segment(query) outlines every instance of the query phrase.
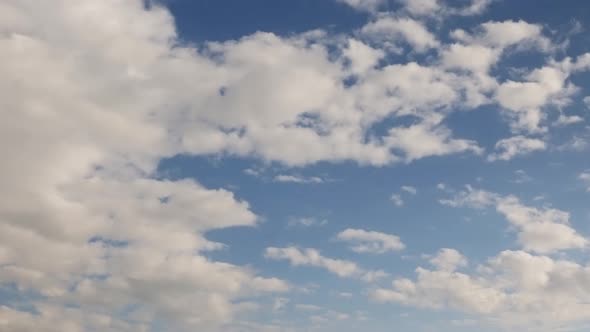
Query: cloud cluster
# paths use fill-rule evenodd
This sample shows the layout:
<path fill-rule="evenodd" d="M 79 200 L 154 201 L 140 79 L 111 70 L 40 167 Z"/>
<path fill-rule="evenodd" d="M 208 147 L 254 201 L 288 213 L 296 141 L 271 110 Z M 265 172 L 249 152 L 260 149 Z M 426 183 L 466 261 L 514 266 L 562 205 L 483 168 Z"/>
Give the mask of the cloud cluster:
<path fill-rule="evenodd" d="M 578 249 L 587 247 L 589 241 L 570 226 L 570 213 L 561 210 L 552 208 L 538 208 L 527 206 L 521 203 L 519 199 L 513 195 L 505 196 L 482 190 L 476 190 L 468 185 L 467 190 L 458 193 L 450 199 L 441 200 L 442 204 L 454 207 L 469 207 L 479 209 L 494 207 L 497 212 L 503 215 L 517 233 L 519 243 L 525 250 L 540 253 L 550 253 L 570 249 Z"/>
<path fill-rule="evenodd" d="M 225 247 L 206 239 L 207 231 L 238 226 L 254 226 L 259 219 L 247 203 L 227 190 L 206 188 L 194 180 L 167 181 L 157 174 L 159 160 L 180 154 L 249 156 L 290 166 L 351 160 L 360 164 L 381 165 L 459 153 L 481 154 L 484 150 L 473 140 L 455 137 L 444 121 L 451 112 L 494 103 L 502 106 L 513 130 L 526 135 L 545 131 L 545 106 L 566 104 L 577 89 L 568 79 L 572 73 L 590 69 L 590 55 L 551 63 L 527 73 L 517 80 L 501 82 L 490 76 L 491 69 L 509 47 L 549 52 L 552 47 L 539 26 L 521 22 L 487 22 L 472 31 L 454 31 L 454 45 L 443 45 L 420 19 L 387 14 L 376 16 L 354 36 L 331 36 L 323 30 L 285 37 L 263 32 L 224 42 L 184 45 L 178 38 L 172 15 L 165 7 L 139 0 L 79 1 L 6 0 L 0 4 L 0 113 L 0 149 L 5 157 L 0 166 L 0 281 L 34 295 L 34 313 L 0 307 L 2 330 L 23 331 L 41 327 L 49 331 L 148 331 L 158 322 L 167 322 L 177 330 L 223 330 L 251 305 L 243 301 L 290 289 L 288 282 L 260 275 L 252 268 L 211 260 L 204 253 Z M 541 253 L 586 246 L 586 241 L 567 225 L 569 216 L 560 210 L 527 208 L 514 198 L 492 196 L 491 204 L 519 230 L 519 240 L 524 248 Z M 384 271 L 366 271 L 352 262 L 324 257 L 317 250 L 292 248 L 268 248 L 267 257 L 288 260 L 293 264 L 322 267 L 338 275 L 374 280 L 385 275 Z M 382 63 L 387 54 L 402 45 L 418 52 L 433 51 L 433 62 Z M 364 241 L 359 250 L 389 250 L 402 244 L 376 233 L 358 233 L 348 239 Z M 438 1 L 406 2 L 407 11 L 417 16 L 441 7 Z M 499 143 L 499 159 L 509 158 L 532 145 Z M 389 126 L 383 134 L 375 134 L 374 127 L 389 119 L 412 118 L 410 124 Z M 381 0 L 342 0 L 355 7 L 376 11 Z M 316 184 L 324 180 L 279 174 L 275 180 Z M 474 0 L 458 14 L 479 13 L 490 1 Z M 472 202 L 471 191 L 458 199 Z"/>
<path fill-rule="evenodd" d="M 354 262 L 346 260 L 330 258 L 322 255 L 318 250 L 309 248 L 303 249 L 295 247 L 286 247 L 282 248 L 270 247 L 265 250 L 265 257 L 269 259 L 278 260 L 287 260 L 292 266 L 310 266 L 322 268 L 340 277 L 353 278 L 357 278 L 367 282 L 372 282 L 388 275 L 385 272 L 380 270 L 366 270 L 360 267 Z"/>
<path fill-rule="evenodd" d="M 350 243 L 351 245 L 350 249 L 355 252 L 360 253 L 366 253 L 381 254 L 392 251 L 398 251 L 404 249 L 405 246 L 398 236 L 374 231 L 368 231 L 361 229 L 355 229 L 349 228 L 337 234 L 337 240 Z"/>
<path fill-rule="evenodd" d="M 570 261 L 535 255 L 522 251 L 504 251 L 480 266 L 473 273 L 457 271 L 457 257 L 462 257 L 455 251 L 451 264 L 437 264 L 441 261 L 447 262 L 448 258 L 443 259 L 440 252 L 435 258 L 433 269 L 419 267 L 416 271 L 417 279 L 396 279 L 390 288 L 379 288 L 372 291 L 370 295 L 373 300 L 380 302 L 390 302 L 430 309 L 451 309 L 461 311 L 474 316 L 477 324 L 498 326 L 511 330 L 528 329 L 540 331 L 555 331 L 590 318 L 589 293 L 590 267 Z M 460 261 L 465 263 L 464 258 Z"/>

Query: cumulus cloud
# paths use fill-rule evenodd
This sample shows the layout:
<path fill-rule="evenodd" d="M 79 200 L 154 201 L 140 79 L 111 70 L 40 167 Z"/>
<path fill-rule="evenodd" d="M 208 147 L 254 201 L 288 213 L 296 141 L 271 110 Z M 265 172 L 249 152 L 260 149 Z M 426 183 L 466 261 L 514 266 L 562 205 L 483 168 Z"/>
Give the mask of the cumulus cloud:
<path fill-rule="evenodd" d="M 517 197 L 511 195 L 505 196 L 490 192 L 474 189 L 468 186 L 467 190 L 457 193 L 452 199 L 441 200 L 442 204 L 455 207 L 465 206 L 480 209 L 495 207 L 496 211 L 505 217 L 508 222 L 517 230 L 518 242 L 525 250 L 541 253 L 550 253 L 562 250 L 585 248 L 589 241 L 569 225 L 570 213 L 552 208 L 537 208 L 523 205 Z"/>
<path fill-rule="evenodd" d="M 300 218 L 291 218 L 288 222 L 288 226 L 293 227 L 308 227 L 321 226 L 325 226 L 328 222 L 328 220 L 324 219 L 320 219 L 312 217 L 302 217 Z"/>
<path fill-rule="evenodd" d="M 312 184 L 316 184 L 326 182 L 320 177 L 313 176 L 311 177 L 306 177 L 297 175 L 279 174 L 279 175 L 274 176 L 273 181 L 278 182 L 289 183 Z"/>
<path fill-rule="evenodd" d="M 460 272 L 443 268 L 428 269 L 420 267 L 416 269 L 417 279 L 396 279 L 390 288 L 380 288 L 372 291 L 369 296 L 377 302 L 392 302 L 410 306 L 433 309 L 450 309 L 474 315 L 478 324 L 492 324 L 498 327 L 510 329 L 528 328 L 534 320 L 537 330 L 550 331 L 562 326 L 590 318 L 590 309 L 587 303 L 588 293 L 589 267 L 566 260 L 556 260 L 546 256 L 537 256 L 521 251 L 504 251 L 477 268 L 477 272 Z"/>
<path fill-rule="evenodd" d="M 353 229 L 349 228 L 337 234 L 336 238 L 340 241 L 350 243 L 351 245 L 350 249 L 355 252 L 360 253 L 366 253 L 381 254 L 392 251 L 398 251 L 404 249 L 405 246 L 398 236 L 374 231 L 368 231 L 360 229 Z"/>
<path fill-rule="evenodd" d="M 380 64 L 386 51 L 379 48 L 387 37 L 406 44 L 419 53 L 443 46 L 421 21 L 387 15 L 374 17 L 357 39 L 331 40 L 325 32 L 284 37 L 262 32 L 223 42 L 202 42 L 196 48 L 179 41 L 172 14 L 164 7 L 139 0 L 119 1 L 56 1 L 10 0 L 0 3 L 1 95 L 0 149 L 5 157 L 0 167 L 0 281 L 41 296 L 30 304 L 39 315 L 2 306 L 2 329 L 14 331 L 46 328 L 50 331 L 76 330 L 127 331 L 150 330 L 155 323 L 166 321 L 176 330 L 224 330 L 240 312 L 256 306 L 240 302 L 291 289 L 287 282 L 258 273 L 252 268 L 208 259 L 204 253 L 226 246 L 207 240 L 206 232 L 236 226 L 255 226 L 259 219 L 247 202 L 226 190 L 205 187 L 196 181 L 163 180 L 157 166 L 162 159 L 181 154 L 246 156 L 290 166 L 302 166 L 323 161 L 352 161 L 365 165 L 383 165 L 457 153 L 482 153 L 477 142 L 455 137 L 444 121 L 451 111 L 485 103 L 490 88 L 468 74 L 454 71 L 464 51 L 450 47 L 442 63 L 422 64 L 416 62 Z M 543 105 L 569 97 L 568 74 L 590 68 L 588 56 L 534 70 L 521 81 L 502 82 L 493 97 L 502 107 L 516 114 L 516 128 L 538 129 Z M 504 26 L 489 24 L 472 33 L 453 33 L 456 43 L 497 49 L 525 43 L 546 49 L 539 29 L 518 22 Z M 513 222 L 524 232 L 522 242 L 534 249 L 556 249 L 580 246 L 586 243 L 563 222 L 545 222 L 542 229 L 526 222 Z M 322 257 L 317 251 L 275 247 L 268 255 L 325 268 L 339 275 L 370 279 L 381 277 L 384 272 L 362 270 L 355 263 Z M 371 128 L 387 119 L 409 116 L 416 120 L 407 126 L 387 126 L 384 136 L 373 135 Z M 345 0 L 354 7 L 375 10 L 381 1 Z M 472 72 L 491 67 L 495 52 L 489 52 L 487 60 L 469 65 Z M 276 179 L 317 183 L 318 179 L 286 174 Z M 122 322 L 112 317 L 131 308 L 133 320 Z M 487 1 L 472 1 L 474 13 Z M 357 76 L 355 83 L 345 84 L 352 74 Z M 554 241 L 555 234 L 562 234 L 566 240 Z"/>
<path fill-rule="evenodd" d="M 265 257 L 269 259 L 278 260 L 287 260 L 292 266 L 311 266 L 325 269 L 330 272 L 340 277 L 357 278 L 367 282 L 372 282 L 388 275 L 384 272 L 379 270 L 365 270 L 352 261 L 331 258 L 323 256 L 318 250 L 309 248 L 305 249 L 301 249 L 296 247 L 286 247 L 282 248 L 274 247 L 270 247 L 265 250 Z"/>
<path fill-rule="evenodd" d="M 496 152 L 488 156 L 488 161 L 509 160 L 515 157 L 529 154 L 536 151 L 541 151 L 546 149 L 546 143 L 542 140 L 534 138 L 530 138 L 523 136 L 516 136 L 504 139 L 497 142 L 495 146 Z"/>
<path fill-rule="evenodd" d="M 386 1 L 384 0 L 335 0 L 341 3 L 345 4 L 355 9 L 365 11 L 375 11 L 381 5 Z"/>
<path fill-rule="evenodd" d="M 400 46 L 399 42 L 405 42 L 411 45 L 413 49 L 418 52 L 423 52 L 429 49 L 438 47 L 439 43 L 436 38 L 427 28 L 422 22 L 408 18 L 401 18 L 390 16 L 382 16 L 362 27 L 361 34 L 367 38 L 389 45 L 394 48 Z"/>

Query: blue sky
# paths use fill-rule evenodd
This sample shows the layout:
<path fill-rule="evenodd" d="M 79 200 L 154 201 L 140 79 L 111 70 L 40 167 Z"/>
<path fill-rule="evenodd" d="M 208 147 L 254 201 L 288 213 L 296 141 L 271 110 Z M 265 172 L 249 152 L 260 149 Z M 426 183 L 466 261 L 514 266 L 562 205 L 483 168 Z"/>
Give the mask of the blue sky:
<path fill-rule="evenodd" d="M 590 5 L 580 1 L 521 0 L 263 0 L 59 1 L 48 3 L 9 0 L 0 3 L 0 83 L 3 88 L 0 148 L 7 157 L 0 167 L 0 303 L 0 331 L 240 331 L 389 331 L 418 332 L 507 331 L 586 331 L 590 325 L 590 204 L 590 34 Z"/>

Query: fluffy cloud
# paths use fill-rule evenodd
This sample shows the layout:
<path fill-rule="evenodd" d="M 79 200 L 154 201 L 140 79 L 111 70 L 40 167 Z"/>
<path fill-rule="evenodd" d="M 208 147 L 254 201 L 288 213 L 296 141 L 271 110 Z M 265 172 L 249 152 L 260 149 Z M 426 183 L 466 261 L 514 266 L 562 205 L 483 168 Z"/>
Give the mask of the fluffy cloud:
<path fill-rule="evenodd" d="M 471 0 L 462 7 L 451 6 L 447 1 L 443 0 L 398 0 L 404 7 L 404 8 L 409 14 L 417 16 L 430 16 L 434 17 L 437 16 L 458 15 L 467 16 L 480 14 L 485 11 L 492 1 L 493 0 Z"/>
<path fill-rule="evenodd" d="M 570 215 L 566 211 L 550 208 L 540 209 L 524 205 L 514 196 L 503 196 L 493 193 L 468 187 L 466 191 L 459 192 L 454 198 L 440 201 L 443 204 L 455 207 L 466 206 L 481 209 L 492 206 L 498 213 L 502 214 L 517 231 L 519 244 L 526 250 L 542 253 L 549 253 L 562 250 L 583 248 L 587 246 L 588 240 L 579 234 L 569 224 Z"/>
<path fill-rule="evenodd" d="M 443 248 L 432 258 L 430 259 L 430 263 L 434 266 L 439 270 L 452 272 L 456 270 L 457 268 L 467 266 L 467 260 L 462 254 L 457 251 L 453 249 L 447 248 Z"/>
<path fill-rule="evenodd" d="M 587 283 L 590 278 L 590 268 L 567 260 L 555 260 L 546 256 L 537 256 L 521 251 L 504 251 L 477 268 L 477 273 L 460 272 L 439 266 L 433 269 L 417 268 L 417 280 L 403 279 L 396 279 L 390 288 L 380 288 L 369 293 L 372 299 L 379 302 L 393 302 L 411 306 L 434 309 L 453 309 L 470 314 L 479 319 L 473 323 L 500 326 L 509 330 L 526 328 L 533 326 L 540 331 L 553 331 L 560 327 L 570 326 L 578 321 L 590 319 L 590 307 L 587 302 L 590 297 Z"/>
<path fill-rule="evenodd" d="M 529 154 L 535 151 L 546 150 L 546 143 L 539 139 L 532 138 L 528 138 L 524 136 L 516 136 L 501 140 L 496 143 L 495 148 L 498 151 L 488 156 L 488 161 L 505 160 L 510 160 L 516 156 Z"/>
<path fill-rule="evenodd" d="M 375 21 L 369 23 L 362 28 L 361 32 L 365 37 L 394 47 L 399 46 L 397 41 L 404 41 L 411 45 L 416 52 L 423 52 L 429 49 L 438 47 L 439 43 L 434 35 L 421 22 L 408 18 L 399 18 L 391 16 L 378 17 Z"/>
<path fill-rule="evenodd" d="M 398 251 L 404 249 L 405 246 L 398 236 L 374 231 L 368 231 L 360 229 L 351 229 L 349 228 L 337 234 L 336 238 L 340 241 L 351 243 L 351 250 L 358 253 L 368 253 L 381 254 L 392 251 Z"/>
<path fill-rule="evenodd" d="M 309 177 L 305 177 L 297 175 L 279 174 L 274 177 L 273 180 L 277 182 L 290 183 L 310 184 L 314 184 L 323 183 L 324 179 L 315 176 Z"/>
<path fill-rule="evenodd" d="M 284 248 L 270 247 L 265 250 L 265 257 L 269 259 L 280 260 L 288 260 L 292 266 L 312 266 L 322 268 L 340 277 L 357 278 L 367 282 L 372 282 L 388 275 L 384 272 L 379 270 L 372 271 L 364 270 L 355 263 L 347 260 L 335 259 L 323 256 L 318 250 L 309 248 L 307 249 L 300 249 L 296 247 L 286 247 Z"/>
<path fill-rule="evenodd" d="M 345 4 L 355 9 L 365 11 L 373 11 L 377 9 L 378 7 L 384 3 L 384 0 L 335 0 L 337 1 Z"/>
<path fill-rule="evenodd" d="M 168 322 L 177 330 L 225 330 L 246 307 L 242 301 L 290 289 L 285 281 L 259 275 L 255 269 L 207 259 L 204 252 L 224 248 L 223 244 L 207 241 L 206 232 L 222 228 L 256 225 L 258 218 L 247 203 L 226 190 L 207 188 L 194 181 L 166 181 L 157 172 L 159 160 L 179 154 L 251 156 L 292 166 L 319 162 L 352 160 L 361 164 L 379 165 L 463 152 L 481 153 L 476 142 L 454 137 L 443 121 L 452 110 L 481 104 L 486 99 L 477 80 L 466 74 L 449 71 L 458 65 L 452 56 L 446 58 L 447 68 L 413 62 L 379 65 L 386 52 L 360 40 L 329 38 L 323 32 L 285 37 L 260 32 L 237 40 L 188 46 L 178 40 L 173 18 L 166 8 L 139 0 L 81 1 L 54 1 L 10 0 L 0 3 L 1 95 L 0 149 L 5 157 L 0 167 L 0 281 L 39 296 L 31 304 L 37 314 L 1 307 L 1 329 L 63 331 L 97 330 L 132 331 L 150 330 L 155 322 Z M 526 115 L 528 129 L 538 125 L 534 111 L 562 93 L 568 72 L 588 68 L 588 56 L 533 71 L 524 82 L 504 82 L 495 97 L 505 109 Z M 442 46 L 421 22 L 385 15 L 368 24 L 368 37 L 383 35 L 405 41 L 419 52 Z M 302 264 L 324 267 L 337 274 L 372 280 L 385 274 L 381 271 L 366 271 L 350 262 L 325 258 L 315 251 L 277 247 L 268 254 Z M 530 41 L 542 49 L 542 39 L 532 28 L 519 24 L 517 33 L 486 25 L 480 33 L 455 35 L 459 43 L 496 48 Z M 583 244 L 565 223 L 552 222 L 528 231 L 529 222 L 522 222 L 523 242 L 534 248 L 555 249 Z M 375 138 L 370 129 L 387 119 L 409 116 L 415 119 L 410 126 L 388 127 L 385 135 Z M 376 9 L 380 1 L 345 1 L 358 8 Z M 490 67 L 492 56 L 482 64 L 472 64 L 474 71 Z M 554 242 L 550 234 L 568 234 L 571 239 Z M 125 322 L 112 318 L 131 309 Z M 357 76 L 355 84 L 345 84 L 352 74 Z M 546 235 L 552 241 L 534 242 Z M 485 1 L 472 1 L 476 9 Z"/>

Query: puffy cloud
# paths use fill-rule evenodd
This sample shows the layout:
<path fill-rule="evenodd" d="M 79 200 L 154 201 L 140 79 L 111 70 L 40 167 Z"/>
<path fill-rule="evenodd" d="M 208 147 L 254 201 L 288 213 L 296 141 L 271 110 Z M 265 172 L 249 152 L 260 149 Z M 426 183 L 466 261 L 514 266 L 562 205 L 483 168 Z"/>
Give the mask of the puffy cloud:
<path fill-rule="evenodd" d="M 349 39 L 347 47 L 343 50 L 343 54 L 350 62 L 350 69 L 352 73 L 357 74 L 362 74 L 376 66 L 379 60 L 383 58 L 385 54 L 382 50 L 375 49 L 367 45 L 360 41 L 353 39 Z"/>
<path fill-rule="evenodd" d="M 303 217 L 301 218 L 291 218 L 288 222 L 288 226 L 293 227 L 299 226 L 304 227 L 323 226 L 327 224 L 329 220 L 323 219 L 319 219 L 312 217 Z"/>
<path fill-rule="evenodd" d="M 546 256 L 537 256 L 521 251 L 503 251 L 498 255 L 489 259 L 486 264 L 480 265 L 475 273 L 463 273 L 441 268 L 431 270 L 419 267 L 416 271 L 417 275 L 416 280 L 404 279 L 396 279 L 391 288 L 381 288 L 373 290 L 369 296 L 374 300 L 380 302 L 393 302 L 411 306 L 441 310 L 452 309 L 473 315 L 477 320 L 473 323 L 498 326 L 511 330 L 532 328 L 542 331 L 553 331 L 559 328 L 573 327 L 579 321 L 590 319 L 590 307 L 587 303 L 589 297 L 588 286 L 590 268 L 567 260 L 555 260 Z"/>
<path fill-rule="evenodd" d="M 441 8 L 438 0 L 399 0 L 404 6 L 407 11 L 412 14 L 421 16 L 424 15 L 431 15 L 437 12 Z"/>
<path fill-rule="evenodd" d="M 273 179 L 276 182 L 290 183 L 311 184 L 316 184 L 326 182 L 322 178 L 314 176 L 310 177 L 305 177 L 297 175 L 280 174 L 275 176 Z"/>
<path fill-rule="evenodd" d="M 391 46 L 399 46 L 399 41 L 404 41 L 411 45 L 416 52 L 423 52 L 429 49 L 438 47 L 439 43 L 435 36 L 432 34 L 422 22 L 408 18 L 388 16 L 381 16 L 374 21 L 369 23 L 362 27 L 361 34 L 367 38 L 387 44 L 391 44 Z"/>
<path fill-rule="evenodd" d="M 518 231 L 518 243 L 526 250 L 541 253 L 549 253 L 562 250 L 583 248 L 587 246 L 588 240 L 579 234 L 569 224 L 570 214 L 564 211 L 551 208 L 540 209 L 523 205 L 515 196 L 502 196 L 497 194 L 468 187 L 466 191 L 459 192 L 456 196 L 448 200 L 441 200 L 442 204 L 456 207 L 465 206 L 481 209 L 491 206 L 495 207 L 496 211 L 504 216 L 507 220 Z"/>
<path fill-rule="evenodd" d="M 542 26 L 535 24 L 531 24 L 521 20 L 519 21 L 510 21 L 496 22 L 492 21 L 481 24 L 480 29 L 474 34 L 470 34 L 460 29 L 452 32 L 452 37 L 460 41 L 470 44 L 475 44 L 502 49 L 508 47 L 517 45 L 520 47 L 525 47 L 530 45 L 539 47 L 543 49 L 549 48 L 551 43 L 547 38 L 542 35 Z"/>
<path fill-rule="evenodd" d="M 458 15 L 467 16 L 480 14 L 486 10 L 493 0 L 472 0 L 470 1 L 462 7 L 456 7 L 452 6 L 443 0 L 398 0 L 404 7 L 407 12 L 416 16 L 439 16 Z"/>
<path fill-rule="evenodd" d="M 306 249 L 302 250 L 295 247 L 288 247 L 284 248 L 268 247 L 265 252 L 265 257 L 270 259 L 281 260 L 288 260 L 293 266 L 304 266 L 306 265 L 324 268 L 329 271 L 341 277 L 350 277 L 360 273 L 361 269 L 354 262 L 329 258 L 322 256 L 319 251 L 312 249 Z"/>
<path fill-rule="evenodd" d="M 416 195 L 417 193 L 417 189 L 415 187 L 411 186 L 402 186 L 400 189 L 403 191 L 408 193 L 412 195 Z"/>
<path fill-rule="evenodd" d="M 396 206 L 400 207 L 404 205 L 404 201 L 400 194 L 392 194 L 390 198 L 391 202 Z"/>
<path fill-rule="evenodd" d="M 517 156 L 529 154 L 535 151 L 545 150 L 546 146 L 545 142 L 539 139 L 532 138 L 528 138 L 524 136 L 515 136 L 509 138 L 503 139 L 497 142 L 495 146 L 497 152 L 488 156 L 488 161 L 505 160 L 509 160 Z"/>
<path fill-rule="evenodd" d="M 296 247 L 286 247 L 284 248 L 270 247 L 265 250 L 265 257 L 269 259 L 280 260 L 288 260 L 292 266 L 312 266 L 322 268 L 340 277 L 357 278 L 367 282 L 372 282 L 388 275 L 384 272 L 379 270 L 371 271 L 364 270 L 355 263 L 350 261 L 330 258 L 322 255 L 318 250 L 309 248 L 307 249 L 300 249 Z"/>
<path fill-rule="evenodd" d="M 374 231 L 368 231 L 360 229 L 353 229 L 349 228 L 337 234 L 336 238 L 340 241 L 351 243 L 351 250 L 358 253 L 366 253 L 381 254 L 392 251 L 398 251 L 404 249 L 405 246 L 398 236 Z"/>
<path fill-rule="evenodd" d="M 439 270 L 452 272 L 456 270 L 457 268 L 467 266 L 467 259 L 459 252 L 453 249 L 447 248 L 442 248 L 434 257 L 430 259 L 430 263 L 434 266 Z"/>
<path fill-rule="evenodd" d="M 384 0 L 335 0 L 337 1 L 345 4 L 355 9 L 365 11 L 374 11 L 379 8 L 378 7 L 384 3 Z"/>

